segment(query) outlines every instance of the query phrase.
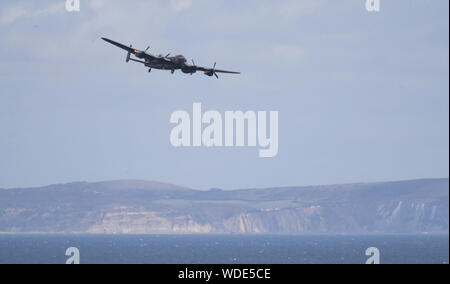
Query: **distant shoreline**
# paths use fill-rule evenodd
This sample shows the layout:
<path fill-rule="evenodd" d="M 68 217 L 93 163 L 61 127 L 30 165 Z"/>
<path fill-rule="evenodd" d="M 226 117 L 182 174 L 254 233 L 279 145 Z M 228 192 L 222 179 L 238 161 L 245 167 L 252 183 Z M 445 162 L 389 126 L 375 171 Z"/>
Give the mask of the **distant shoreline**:
<path fill-rule="evenodd" d="M 449 179 L 425 179 L 384 183 L 372 183 L 255 189 L 246 189 L 230 191 L 216 189 L 200 191 L 154 182 L 134 181 L 115 181 L 96 183 L 74 183 L 30 189 L 0 190 L 0 230 L 2 235 L 162 235 L 294 235 L 356 235 L 441 234 L 449 232 Z"/>

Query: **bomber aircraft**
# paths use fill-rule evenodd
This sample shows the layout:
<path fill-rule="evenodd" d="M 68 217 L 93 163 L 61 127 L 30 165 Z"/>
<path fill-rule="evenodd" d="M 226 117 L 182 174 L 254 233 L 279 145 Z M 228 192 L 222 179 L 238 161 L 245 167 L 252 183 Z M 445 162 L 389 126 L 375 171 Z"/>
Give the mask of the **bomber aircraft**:
<path fill-rule="evenodd" d="M 197 66 L 192 59 L 192 64 L 188 64 L 186 59 L 183 55 L 171 56 L 168 53 L 166 56 L 160 55 L 157 56 L 146 52 L 150 49 L 150 46 L 144 51 L 139 50 L 132 47 L 132 45 L 128 46 L 125 45 L 107 38 L 102 37 L 103 40 L 109 43 L 127 51 L 126 62 L 132 61 L 140 63 L 149 68 L 148 71 L 149 73 L 153 69 L 166 70 L 170 70 L 172 74 L 177 70 L 181 70 L 183 73 L 192 75 L 198 71 L 204 72 L 204 74 L 211 77 L 214 76 L 218 79 L 219 77 L 217 73 L 240 74 L 240 72 L 228 71 L 224 70 L 216 69 L 216 63 L 214 63 L 214 67 L 212 68 Z M 137 59 L 131 57 L 133 54 Z"/>

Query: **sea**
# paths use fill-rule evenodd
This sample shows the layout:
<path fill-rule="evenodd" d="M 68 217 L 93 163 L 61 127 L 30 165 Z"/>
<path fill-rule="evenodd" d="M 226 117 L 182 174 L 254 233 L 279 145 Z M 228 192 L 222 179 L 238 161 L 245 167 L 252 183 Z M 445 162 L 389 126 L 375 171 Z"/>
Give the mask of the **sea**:
<path fill-rule="evenodd" d="M 0 264 L 65 264 L 73 254 L 65 252 L 70 248 L 76 248 L 79 263 L 84 264 L 365 264 L 375 254 L 380 264 L 449 264 L 449 235 L 372 235 L 356 236 L 340 235 L 336 236 L 322 235 L 14 235 L 0 235 Z"/>

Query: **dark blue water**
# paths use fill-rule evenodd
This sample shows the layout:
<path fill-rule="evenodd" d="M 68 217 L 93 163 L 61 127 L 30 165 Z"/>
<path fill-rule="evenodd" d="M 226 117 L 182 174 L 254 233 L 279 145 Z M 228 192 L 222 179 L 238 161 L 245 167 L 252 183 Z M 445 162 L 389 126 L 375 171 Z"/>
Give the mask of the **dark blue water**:
<path fill-rule="evenodd" d="M 210 235 L 206 236 L 194 235 L 181 236 L 177 235 L 0 235 L 0 263 L 29 263 L 64 264 L 68 258 L 65 254 L 67 248 L 76 247 L 80 250 L 80 263 L 102 263 L 127 264 L 131 263 L 166 264 L 272 264 L 347 263 L 364 264 L 368 258 L 365 254 L 367 247 L 377 247 L 380 251 L 381 263 L 392 263 L 396 264 L 405 263 L 434 263 L 438 264 L 449 263 L 449 235 L 383 236 L 290 236 L 268 235 Z"/>

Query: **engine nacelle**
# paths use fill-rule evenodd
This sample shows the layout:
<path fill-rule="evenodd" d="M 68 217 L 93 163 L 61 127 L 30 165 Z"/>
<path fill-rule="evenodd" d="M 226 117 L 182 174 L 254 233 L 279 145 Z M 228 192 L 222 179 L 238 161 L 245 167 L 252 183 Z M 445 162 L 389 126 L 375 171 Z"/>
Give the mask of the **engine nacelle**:
<path fill-rule="evenodd" d="M 212 71 L 205 71 L 204 74 L 210 77 L 212 77 L 214 74 L 214 72 Z"/>
<path fill-rule="evenodd" d="M 182 72 L 186 74 L 192 74 L 196 73 L 196 69 L 192 68 L 185 68 L 181 69 Z"/>
<path fill-rule="evenodd" d="M 135 56 L 138 58 L 143 59 L 145 57 L 145 53 L 143 52 L 137 52 L 139 53 L 135 53 Z"/>

